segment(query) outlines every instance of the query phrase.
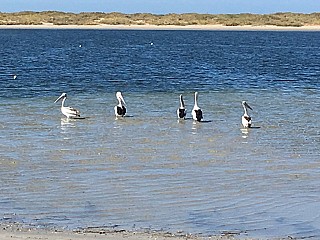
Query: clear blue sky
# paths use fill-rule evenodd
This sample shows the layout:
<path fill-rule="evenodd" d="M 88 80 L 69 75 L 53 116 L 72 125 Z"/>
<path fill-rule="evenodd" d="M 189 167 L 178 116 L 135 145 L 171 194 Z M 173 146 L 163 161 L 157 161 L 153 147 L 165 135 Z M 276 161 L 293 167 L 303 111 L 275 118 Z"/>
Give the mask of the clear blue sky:
<path fill-rule="evenodd" d="M 214 14 L 227 13 L 256 13 L 260 14 L 280 12 L 288 12 L 305 13 L 320 12 L 320 0 L 0 0 L 0 12 L 36 11 L 44 11 L 49 10 L 69 12 L 79 13 L 80 12 L 102 12 L 143 13 L 165 14 L 168 13 L 210 13 Z"/>

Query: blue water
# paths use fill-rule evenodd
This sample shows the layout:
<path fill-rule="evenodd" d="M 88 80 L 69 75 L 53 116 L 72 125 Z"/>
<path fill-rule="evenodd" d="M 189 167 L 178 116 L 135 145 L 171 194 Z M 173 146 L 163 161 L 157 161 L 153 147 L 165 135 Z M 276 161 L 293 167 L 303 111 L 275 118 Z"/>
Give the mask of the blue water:
<path fill-rule="evenodd" d="M 0 216 L 3 222 L 14 221 L 34 226 L 74 228 L 117 225 L 127 230 L 148 228 L 175 232 L 180 231 L 210 235 L 230 231 L 253 237 L 320 237 L 320 200 L 319 185 L 320 161 L 319 157 L 320 137 L 320 32 L 251 31 L 176 31 L 81 30 L 0 30 L 0 182 Z M 68 93 L 67 105 L 78 108 L 85 120 L 68 120 L 61 114 L 59 103 L 53 103 L 62 92 Z M 114 119 L 113 107 L 117 104 L 115 96 L 116 91 L 122 91 L 128 110 L 128 118 Z M 242 100 L 246 100 L 254 110 L 250 112 L 255 128 L 247 130 L 241 128 Z M 199 104 L 204 114 L 204 123 L 195 123 L 191 118 L 194 91 L 199 91 Z M 184 121 L 177 121 L 176 110 L 179 105 L 179 93 L 184 95 L 189 117 Z"/>

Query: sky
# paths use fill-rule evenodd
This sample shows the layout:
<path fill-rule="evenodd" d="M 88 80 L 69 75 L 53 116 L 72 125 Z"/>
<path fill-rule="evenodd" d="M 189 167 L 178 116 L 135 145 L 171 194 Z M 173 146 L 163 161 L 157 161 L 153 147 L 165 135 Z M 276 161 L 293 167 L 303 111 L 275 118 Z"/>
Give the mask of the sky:
<path fill-rule="evenodd" d="M 78 13 L 81 12 L 110 12 L 133 13 L 151 13 L 156 14 L 179 13 L 192 13 L 227 14 L 246 13 L 267 14 L 269 13 L 284 12 L 307 13 L 320 12 L 320 0 L 0 0 L 0 12 L 38 11 L 49 11 L 47 10 Z"/>

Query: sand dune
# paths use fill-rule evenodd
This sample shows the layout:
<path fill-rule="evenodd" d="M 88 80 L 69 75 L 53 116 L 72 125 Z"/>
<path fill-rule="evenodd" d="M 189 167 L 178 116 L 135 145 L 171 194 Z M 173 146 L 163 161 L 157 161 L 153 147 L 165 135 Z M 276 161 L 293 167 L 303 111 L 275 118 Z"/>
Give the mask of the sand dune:
<path fill-rule="evenodd" d="M 266 26 L 253 26 L 249 25 L 245 26 L 234 26 L 212 25 L 189 25 L 185 26 L 167 25 L 157 26 L 159 25 L 107 25 L 103 24 L 97 25 L 62 25 L 45 24 L 41 25 L 0 25 L 0 29 L 103 29 L 116 29 L 123 30 L 121 29 L 128 30 L 227 30 L 248 31 L 252 30 L 253 31 L 273 31 L 277 30 L 284 31 L 320 31 L 320 26 L 312 26 L 292 27 Z"/>

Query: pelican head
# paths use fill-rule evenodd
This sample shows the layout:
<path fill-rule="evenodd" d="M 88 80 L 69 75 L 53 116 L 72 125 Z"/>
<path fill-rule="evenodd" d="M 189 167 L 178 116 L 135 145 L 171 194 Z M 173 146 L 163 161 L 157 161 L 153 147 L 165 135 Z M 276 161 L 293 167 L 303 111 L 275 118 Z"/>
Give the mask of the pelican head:
<path fill-rule="evenodd" d="M 117 100 L 118 98 L 119 104 L 123 105 L 122 104 L 122 102 L 125 106 L 126 104 L 123 97 L 121 92 L 117 92 L 116 95 Z"/>
<path fill-rule="evenodd" d="M 66 93 L 62 93 L 60 96 L 60 97 L 57 98 L 54 103 L 56 103 L 60 100 L 62 99 L 66 99 L 67 98 L 67 94 Z"/>
<path fill-rule="evenodd" d="M 244 108 L 245 109 L 249 108 L 251 111 L 252 109 L 246 101 L 242 101 L 242 105 Z"/>
<path fill-rule="evenodd" d="M 185 108 L 184 99 L 183 101 L 183 96 L 181 93 L 179 97 L 180 99 L 180 108 Z"/>
<path fill-rule="evenodd" d="M 195 92 L 195 96 L 194 94 L 195 98 L 195 106 L 199 107 L 198 106 L 197 104 L 198 98 L 198 92 Z"/>

